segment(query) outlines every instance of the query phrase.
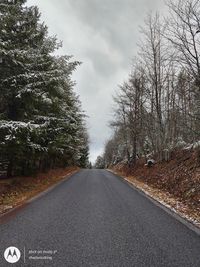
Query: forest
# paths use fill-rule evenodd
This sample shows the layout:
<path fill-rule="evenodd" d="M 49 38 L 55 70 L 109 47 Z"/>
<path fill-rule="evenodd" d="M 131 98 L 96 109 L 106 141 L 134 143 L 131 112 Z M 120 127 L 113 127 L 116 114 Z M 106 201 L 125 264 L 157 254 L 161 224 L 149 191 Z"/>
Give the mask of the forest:
<path fill-rule="evenodd" d="M 55 36 L 49 36 L 48 32 L 48 28 L 40 19 L 40 14 L 37 6 L 28 7 L 25 0 L 1 0 L 0 5 L 0 121 L 0 176 L 29 175 L 41 171 L 52 169 L 59 167 L 74 166 L 86 167 L 88 163 L 88 135 L 85 120 L 86 116 L 81 107 L 80 101 L 74 90 L 75 83 L 72 79 L 72 74 L 80 63 L 73 60 L 72 56 L 65 55 L 61 56 L 56 52 L 62 45 Z"/>
<path fill-rule="evenodd" d="M 129 167 L 134 166 L 138 158 L 144 157 L 147 160 L 153 158 L 159 161 L 169 161 L 172 151 L 177 148 L 194 148 L 199 150 L 200 144 L 200 2 L 197 0 L 180 0 L 176 1 L 167 1 L 169 11 L 165 18 L 158 13 L 147 15 L 143 26 L 140 30 L 141 37 L 141 41 L 138 45 L 138 52 L 133 62 L 129 77 L 124 83 L 119 86 L 114 97 L 114 112 L 112 121 L 110 123 L 113 133 L 112 137 L 106 142 L 103 155 L 98 157 L 96 163 L 96 167 L 102 168 L 118 164 L 120 162 L 126 163 Z M 197 157 L 200 158 L 200 152 Z"/>

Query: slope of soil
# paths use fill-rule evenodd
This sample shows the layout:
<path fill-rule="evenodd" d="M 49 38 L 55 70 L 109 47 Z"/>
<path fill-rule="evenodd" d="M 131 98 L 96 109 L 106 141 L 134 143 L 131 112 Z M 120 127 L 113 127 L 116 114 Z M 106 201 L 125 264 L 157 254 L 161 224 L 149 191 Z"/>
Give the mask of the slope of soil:
<path fill-rule="evenodd" d="M 0 179 L 0 214 L 5 212 L 11 209 L 16 206 L 23 204 L 26 200 L 31 198 L 36 195 L 42 192 L 63 179 L 77 171 L 79 169 L 76 167 L 70 167 L 63 169 L 55 169 L 44 173 L 40 173 L 35 176 L 25 177 L 15 177 L 11 179 Z"/>
<path fill-rule="evenodd" d="M 139 159 L 134 167 L 130 169 L 127 165 L 121 164 L 116 165 L 112 169 L 118 173 L 126 176 L 128 180 L 140 188 L 144 189 L 149 190 L 155 195 L 161 196 L 159 198 L 175 208 L 185 212 L 189 217 L 192 216 L 196 220 L 200 221 L 200 172 L 199 155 L 198 151 L 194 150 L 178 150 L 172 152 L 171 159 L 169 162 L 164 162 L 156 163 L 154 166 L 150 167 L 145 166 L 145 159 Z"/>

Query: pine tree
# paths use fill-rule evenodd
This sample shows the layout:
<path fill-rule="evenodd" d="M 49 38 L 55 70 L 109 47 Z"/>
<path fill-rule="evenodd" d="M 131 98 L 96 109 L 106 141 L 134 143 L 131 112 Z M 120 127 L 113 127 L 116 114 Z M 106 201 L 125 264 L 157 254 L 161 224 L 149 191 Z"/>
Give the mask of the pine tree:
<path fill-rule="evenodd" d="M 0 90 L 0 156 L 7 160 L 7 175 L 20 174 L 26 174 L 41 169 L 53 168 L 59 166 L 65 166 L 71 164 L 78 164 L 80 157 L 80 153 L 83 153 L 83 144 L 84 137 L 79 135 L 83 128 L 83 116 L 80 116 L 80 104 L 73 92 L 73 88 L 74 84 L 71 79 L 71 74 L 75 69 L 79 62 L 72 62 L 70 56 L 54 56 L 54 51 L 60 47 L 55 37 L 49 37 L 47 28 L 44 24 L 39 22 L 40 16 L 37 6 L 27 7 L 25 5 L 26 1 L 12 0 L 5 0 L 0 3 Z"/>

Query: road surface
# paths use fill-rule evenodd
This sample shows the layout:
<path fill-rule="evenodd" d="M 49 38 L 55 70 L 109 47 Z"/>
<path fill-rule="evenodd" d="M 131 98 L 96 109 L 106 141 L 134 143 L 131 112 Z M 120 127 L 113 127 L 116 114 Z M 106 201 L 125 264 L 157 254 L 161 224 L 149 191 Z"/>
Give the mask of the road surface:
<path fill-rule="evenodd" d="M 127 267 L 131 266 L 138 267 L 200 267 L 200 236 L 185 226 L 130 186 L 120 178 L 104 170 L 82 170 L 65 181 L 43 196 L 35 200 L 5 220 L 0 226 L 0 266 L 36 266 L 77 267 L 81 266 L 106 267 L 118 266 Z M 21 252 L 21 259 L 13 265 L 6 262 L 3 256 L 5 248 L 15 245 Z"/>

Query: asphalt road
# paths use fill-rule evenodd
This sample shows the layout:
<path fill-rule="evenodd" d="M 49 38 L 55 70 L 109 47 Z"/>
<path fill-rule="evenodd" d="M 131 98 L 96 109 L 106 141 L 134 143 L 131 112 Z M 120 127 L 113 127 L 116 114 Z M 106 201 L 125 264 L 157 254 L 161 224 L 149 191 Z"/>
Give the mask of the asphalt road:
<path fill-rule="evenodd" d="M 104 170 L 82 170 L 43 196 L 35 200 L 6 219 L 0 226 L 0 266 L 38 266 L 75 267 L 83 266 L 88 267 L 92 266 L 96 267 L 100 266 L 113 267 L 111 266 L 160 267 L 200 267 L 200 237 L 152 202 L 147 198 L 139 193 L 116 176 Z M 13 265 L 6 262 L 3 256 L 5 249 L 10 246 L 16 246 L 21 252 L 21 259 Z"/>

